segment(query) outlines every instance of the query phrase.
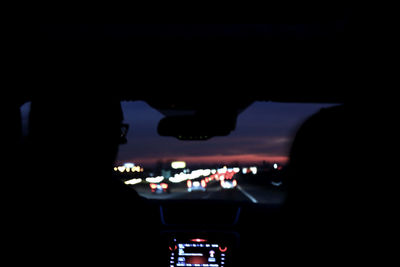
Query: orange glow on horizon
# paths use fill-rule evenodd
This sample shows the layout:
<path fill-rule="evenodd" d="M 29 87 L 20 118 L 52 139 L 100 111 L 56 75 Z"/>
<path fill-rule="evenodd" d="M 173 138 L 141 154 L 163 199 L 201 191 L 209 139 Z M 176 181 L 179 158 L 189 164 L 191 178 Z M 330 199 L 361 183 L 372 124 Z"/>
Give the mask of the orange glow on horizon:
<path fill-rule="evenodd" d="M 262 161 L 271 162 L 275 162 L 283 164 L 287 163 L 289 157 L 285 156 L 276 156 L 257 154 L 247 154 L 243 155 L 223 155 L 201 156 L 185 156 L 179 157 L 175 156 L 160 158 L 163 162 L 168 161 L 173 159 L 187 162 L 189 164 L 199 164 L 203 163 L 206 164 L 229 164 L 234 162 L 238 162 L 240 164 L 244 164 L 248 163 L 257 164 L 264 162 Z M 151 164 L 155 164 L 158 159 L 152 158 L 140 158 L 136 159 L 132 158 L 128 160 L 140 164 L 144 164 L 148 165 Z"/>

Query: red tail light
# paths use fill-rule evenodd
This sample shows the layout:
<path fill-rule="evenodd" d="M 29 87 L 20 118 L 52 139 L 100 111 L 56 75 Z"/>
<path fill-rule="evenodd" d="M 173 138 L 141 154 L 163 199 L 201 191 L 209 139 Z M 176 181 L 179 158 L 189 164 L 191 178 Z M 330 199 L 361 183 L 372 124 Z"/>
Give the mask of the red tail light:
<path fill-rule="evenodd" d="M 157 185 L 153 183 L 150 184 L 151 189 L 156 189 Z"/>
<path fill-rule="evenodd" d="M 201 180 L 201 185 L 202 187 L 206 187 L 206 182 L 203 180 Z"/>
<path fill-rule="evenodd" d="M 192 182 L 193 181 L 189 180 L 187 182 L 187 187 L 192 187 Z"/>
<path fill-rule="evenodd" d="M 168 188 L 168 184 L 164 183 L 162 183 L 161 186 L 163 189 L 167 189 Z"/>

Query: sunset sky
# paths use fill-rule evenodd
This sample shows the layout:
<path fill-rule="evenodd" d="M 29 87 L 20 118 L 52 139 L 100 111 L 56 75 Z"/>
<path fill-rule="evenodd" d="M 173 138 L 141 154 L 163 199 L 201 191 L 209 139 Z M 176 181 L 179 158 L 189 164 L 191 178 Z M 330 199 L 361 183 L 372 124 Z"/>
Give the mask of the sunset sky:
<path fill-rule="evenodd" d="M 306 118 L 315 113 L 321 108 L 330 106 L 326 104 L 295 104 L 264 102 L 255 102 L 240 114 L 237 121 L 236 130 L 226 137 L 214 137 L 206 141 L 181 141 L 171 137 L 162 137 L 157 134 L 157 125 L 163 115 L 144 102 L 123 102 L 122 106 L 126 123 L 130 124 L 130 129 L 128 135 L 128 144 L 121 145 L 117 163 L 131 162 L 141 165 L 151 165 L 157 161 L 182 160 L 195 164 L 202 163 L 228 164 L 232 162 L 247 163 L 260 163 L 264 161 L 286 163 L 291 143 L 297 129 Z"/>

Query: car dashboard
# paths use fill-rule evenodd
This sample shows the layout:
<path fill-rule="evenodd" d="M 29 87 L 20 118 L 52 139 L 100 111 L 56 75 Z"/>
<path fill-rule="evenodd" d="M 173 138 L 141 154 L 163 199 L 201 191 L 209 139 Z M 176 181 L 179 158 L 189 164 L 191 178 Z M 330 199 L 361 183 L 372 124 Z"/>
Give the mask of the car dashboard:
<path fill-rule="evenodd" d="M 272 225 L 276 220 L 280 208 L 276 206 L 259 205 L 222 201 L 196 201 L 162 201 L 157 203 L 160 217 L 160 235 L 163 253 L 161 253 L 163 266 L 176 267 L 180 266 L 217 267 L 243 266 L 257 262 L 262 258 L 261 250 L 268 249 L 268 245 L 261 246 L 256 242 L 265 239 L 264 235 L 269 235 L 269 241 L 273 242 L 273 235 L 267 229 L 276 229 Z M 260 227 L 265 227 L 260 233 Z"/>

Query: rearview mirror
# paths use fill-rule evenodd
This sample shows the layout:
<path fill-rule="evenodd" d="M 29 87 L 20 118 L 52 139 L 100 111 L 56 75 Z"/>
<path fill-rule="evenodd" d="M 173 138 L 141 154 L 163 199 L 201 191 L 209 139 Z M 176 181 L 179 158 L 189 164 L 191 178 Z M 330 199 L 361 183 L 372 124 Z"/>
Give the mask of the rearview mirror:
<path fill-rule="evenodd" d="M 162 136 L 172 136 L 177 138 L 180 140 L 207 140 L 215 136 L 226 136 L 230 134 L 230 132 L 234 130 L 236 126 L 236 114 L 225 114 L 223 115 L 218 115 L 210 116 L 212 115 L 202 116 L 198 115 L 184 116 L 171 116 L 161 119 L 158 125 L 158 133 Z"/>

